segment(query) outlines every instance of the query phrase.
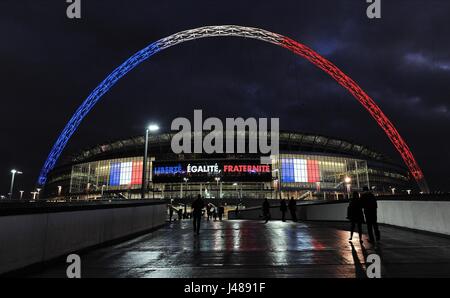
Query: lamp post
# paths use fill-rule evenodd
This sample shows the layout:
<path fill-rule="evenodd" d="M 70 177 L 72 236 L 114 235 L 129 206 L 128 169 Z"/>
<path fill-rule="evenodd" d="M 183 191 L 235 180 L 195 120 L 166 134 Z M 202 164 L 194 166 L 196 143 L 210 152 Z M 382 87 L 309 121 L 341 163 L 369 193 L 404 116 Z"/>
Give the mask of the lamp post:
<path fill-rule="evenodd" d="M 18 191 L 20 192 L 20 200 L 22 200 L 24 192 L 23 190 Z"/>
<path fill-rule="evenodd" d="M 238 192 L 238 183 L 235 182 L 231 185 L 235 186 L 236 190 L 237 197 L 236 201 L 237 199 L 236 208 L 236 214 L 238 213 L 239 209 L 239 201 L 240 203 Z"/>
<path fill-rule="evenodd" d="M 62 188 L 62 186 L 58 186 L 58 197 L 61 196 Z"/>
<path fill-rule="evenodd" d="M 141 194 L 141 198 L 143 199 L 145 198 L 145 194 L 147 190 L 147 169 L 148 149 L 148 145 L 149 133 L 151 132 L 155 132 L 159 130 L 159 126 L 155 124 L 152 124 L 147 127 L 145 135 L 144 153 L 143 160 L 143 170 L 142 177 Z"/>
<path fill-rule="evenodd" d="M 183 179 L 185 183 L 185 189 L 186 197 L 190 196 L 189 195 L 188 190 L 188 184 L 189 178 L 185 177 Z"/>
<path fill-rule="evenodd" d="M 217 198 L 220 199 L 219 190 L 219 185 L 220 177 L 215 177 L 216 184 L 217 188 Z"/>
<path fill-rule="evenodd" d="M 18 171 L 14 169 L 12 169 L 11 172 L 12 175 L 10 188 L 9 197 L 11 200 L 13 196 L 13 192 L 15 176 L 16 174 L 20 175 L 18 174 L 24 174 L 20 171 Z"/>
<path fill-rule="evenodd" d="M 101 197 L 103 197 L 104 191 L 104 187 L 105 189 L 106 185 L 102 185 L 101 190 Z"/>
<path fill-rule="evenodd" d="M 36 190 L 37 198 L 37 199 L 41 198 L 39 197 L 41 189 L 42 188 L 37 188 Z"/>
<path fill-rule="evenodd" d="M 392 196 L 393 195 L 395 195 L 395 192 L 396 188 L 395 187 L 391 187 Z"/>
<path fill-rule="evenodd" d="M 347 175 L 344 179 L 344 180 L 346 187 L 348 198 L 350 198 L 351 185 L 351 181 L 352 181 L 350 177 L 348 176 Z"/>

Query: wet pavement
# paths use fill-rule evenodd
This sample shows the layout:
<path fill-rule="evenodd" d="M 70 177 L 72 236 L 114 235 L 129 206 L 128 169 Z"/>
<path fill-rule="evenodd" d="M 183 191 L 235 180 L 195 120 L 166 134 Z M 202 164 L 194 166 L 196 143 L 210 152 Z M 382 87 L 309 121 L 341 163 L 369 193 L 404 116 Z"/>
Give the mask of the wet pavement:
<path fill-rule="evenodd" d="M 265 224 L 259 221 L 234 220 L 219 222 L 203 221 L 200 235 L 194 237 L 191 220 L 184 220 L 171 223 L 156 231 L 122 243 L 92 250 L 80 255 L 82 277 L 140 277 L 209 278 L 223 277 L 234 278 L 248 277 L 307 278 L 317 277 L 322 278 L 340 277 L 345 278 L 364 278 L 366 266 L 364 261 L 369 254 L 376 253 L 380 255 L 382 263 L 382 277 L 450 277 L 450 238 L 448 238 L 385 226 L 381 227 L 382 239 L 380 243 L 374 246 L 368 243 L 365 234 L 363 246 L 359 242 L 358 235 L 354 236 L 352 244 L 349 240 L 348 223 L 312 222 L 302 222 L 298 223 L 275 221 Z M 65 277 L 66 264 L 62 261 L 49 265 L 40 272 L 29 274 L 33 277 Z"/>

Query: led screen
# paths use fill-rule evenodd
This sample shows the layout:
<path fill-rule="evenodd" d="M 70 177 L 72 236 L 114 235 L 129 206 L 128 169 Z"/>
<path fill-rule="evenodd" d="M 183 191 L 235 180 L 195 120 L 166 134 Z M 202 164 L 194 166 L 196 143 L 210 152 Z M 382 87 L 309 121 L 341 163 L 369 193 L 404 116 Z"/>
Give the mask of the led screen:
<path fill-rule="evenodd" d="M 296 158 L 282 158 L 281 161 L 281 182 L 286 183 L 291 183 L 298 182 L 309 183 L 320 182 L 320 171 L 319 164 L 317 160 L 311 160 Z"/>
<path fill-rule="evenodd" d="M 109 184 L 110 186 L 131 185 L 137 185 L 141 184 L 142 180 L 142 162 L 138 161 L 128 162 L 112 162 L 110 166 L 110 173 Z"/>
<path fill-rule="evenodd" d="M 271 165 L 264 165 L 260 164 L 260 160 L 206 160 L 198 161 L 185 161 L 176 163 L 168 162 L 155 162 L 153 169 L 153 180 L 155 183 L 170 182 L 184 182 L 186 178 L 191 182 L 215 182 L 215 178 L 218 177 L 224 182 L 248 181 L 263 182 L 269 182 L 272 178 L 272 170 Z"/>

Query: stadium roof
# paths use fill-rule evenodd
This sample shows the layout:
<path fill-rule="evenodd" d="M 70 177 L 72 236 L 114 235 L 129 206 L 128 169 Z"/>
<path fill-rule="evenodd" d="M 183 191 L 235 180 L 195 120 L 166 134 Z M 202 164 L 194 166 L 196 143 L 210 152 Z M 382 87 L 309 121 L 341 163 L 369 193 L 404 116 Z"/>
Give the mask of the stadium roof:
<path fill-rule="evenodd" d="M 379 161 L 393 163 L 391 159 L 380 153 L 365 146 L 344 140 L 320 135 L 295 132 L 280 131 L 279 139 L 281 152 L 292 151 L 304 151 L 320 153 L 342 154 L 354 157 Z M 62 164 L 75 163 L 80 163 L 90 161 L 117 154 L 130 151 L 140 152 L 143 148 L 145 140 L 143 135 L 128 138 L 115 140 L 99 144 L 87 149 L 81 151 L 63 160 Z M 167 133 L 153 134 L 149 136 L 149 147 L 170 146 L 171 140 L 176 132 Z M 204 132 L 205 135 L 210 132 Z"/>

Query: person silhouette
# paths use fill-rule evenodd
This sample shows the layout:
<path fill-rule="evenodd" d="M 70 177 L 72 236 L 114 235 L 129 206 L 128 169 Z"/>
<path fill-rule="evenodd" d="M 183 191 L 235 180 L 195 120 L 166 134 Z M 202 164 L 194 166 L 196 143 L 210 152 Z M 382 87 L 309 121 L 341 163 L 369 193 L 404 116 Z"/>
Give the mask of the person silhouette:
<path fill-rule="evenodd" d="M 211 210 L 211 206 L 209 202 L 206 207 L 207 221 L 209 221 L 212 216 Z"/>
<path fill-rule="evenodd" d="M 369 242 L 372 243 L 374 242 L 374 232 L 375 234 L 376 241 L 380 241 L 381 237 L 377 221 L 377 201 L 374 195 L 370 192 L 368 187 L 366 185 L 363 189 L 363 194 L 361 195 L 361 199 L 364 211 L 365 218 L 368 230 Z"/>
<path fill-rule="evenodd" d="M 195 234 L 199 235 L 200 231 L 200 226 L 203 208 L 205 207 L 205 204 L 202 198 L 201 199 L 201 195 L 198 195 L 197 199 L 192 203 L 192 209 L 194 232 Z"/>
<path fill-rule="evenodd" d="M 210 207 L 211 205 L 210 210 L 211 217 L 215 222 L 217 219 L 217 212 L 216 208 L 217 209 L 215 205 L 211 204 Z"/>
<path fill-rule="evenodd" d="M 270 209 L 270 205 L 267 198 L 266 198 L 263 203 L 262 207 L 263 211 L 263 218 L 265 219 L 265 223 L 267 223 L 271 218 Z"/>
<path fill-rule="evenodd" d="M 218 208 L 219 210 L 219 207 L 215 207 L 214 210 L 213 217 L 214 215 L 214 221 L 217 221 L 219 215 L 218 212 L 219 214 Z"/>
<path fill-rule="evenodd" d="M 169 222 L 173 222 L 172 221 L 173 214 L 174 212 L 172 204 L 170 204 L 168 205 L 169 211 Z"/>
<path fill-rule="evenodd" d="M 283 198 L 280 202 L 280 209 L 282 216 L 282 221 L 284 222 L 286 221 L 285 217 L 287 209 L 286 201 Z"/>
<path fill-rule="evenodd" d="M 364 222 L 364 218 L 361 200 L 359 197 L 359 193 L 357 192 L 353 192 L 352 197 L 349 202 L 349 204 L 347 210 L 347 219 L 350 221 L 351 225 L 350 236 L 349 240 L 352 241 L 353 234 L 354 232 L 355 226 L 357 226 L 359 235 L 359 239 L 361 243 L 363 242 L 362 237 L 362 223 Z"/>
<path fill-rule="evenodd" d="M 222 221 L 224 213 L 224 207 L 222 203 L 218 208 L 218 215 L 219 221 Z"/>
<path fill-rule="evenodd" d="M 296 206 L 296 202 L 292 196 L 288 203 L 289 211 L 290 209 L 291 219 L 295 222 L 297 222 Z"/>

